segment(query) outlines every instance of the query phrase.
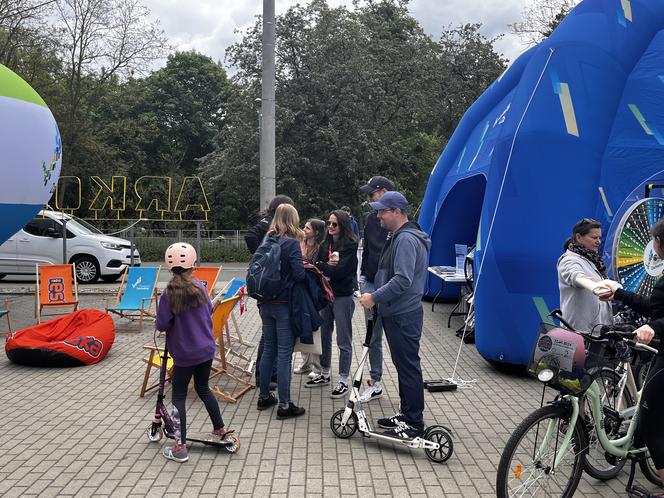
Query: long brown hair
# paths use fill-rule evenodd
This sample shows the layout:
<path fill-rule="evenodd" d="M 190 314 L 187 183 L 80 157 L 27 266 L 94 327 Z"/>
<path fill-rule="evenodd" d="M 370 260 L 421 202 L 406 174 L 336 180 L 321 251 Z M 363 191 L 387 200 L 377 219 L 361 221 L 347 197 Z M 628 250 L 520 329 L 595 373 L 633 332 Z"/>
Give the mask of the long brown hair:
<path fill-rule="evenodd" d="M 208 296 L 199 284 L 192 279 L 193 267 L 184 271 L 173 271 L 173 277 L 169 282 L 166 289 L 169 303 L 172 313 L 176 315 L 190 308 L 195 308 L 208 301 Z"/>
<path fill-rule="evenodd" d="M 289 204 L 281 204 L 276 208 L 275 213 L 267 233 L 268 236 L 273 235 L 283 236 L 299 240 L 303 240 L 303 233 L 299 226 L 299 215 L 295 207 Z"/>
<path fill-rule="evenodd" d="M 337 218 L 337 222 L 340 229 L 340 235 L 336 243 L 333 242 L 333 238 L 328 232 L 327 238 L 328 244 L 333 245 L 336 250 L 342 250 L 346 245 L 358 241 L 353 231 L 350 215 L 343 210 L 335 210 L 330 213 L 330 216 L 333 215 Z"/>
<path fill-rule="evenodd" d="M 324 221 L 316 218 L 312 218 L 306 221 L 311 227 L 314 235 L 313 240 L 314 244 L 310 245 L 306 244 L 306 241 L 302 241 L 304 245 L 303 256 L 304 260 L 314 260 L 317 258 L 321 245 L 325 239 L 326 230 L 326 226 Z"/>

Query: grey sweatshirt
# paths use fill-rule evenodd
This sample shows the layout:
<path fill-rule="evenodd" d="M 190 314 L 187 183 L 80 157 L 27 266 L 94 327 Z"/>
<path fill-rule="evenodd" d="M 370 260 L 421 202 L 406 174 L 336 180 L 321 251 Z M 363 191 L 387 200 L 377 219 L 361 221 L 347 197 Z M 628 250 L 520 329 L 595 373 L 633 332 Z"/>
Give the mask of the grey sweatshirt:
<path fill-rule="evenodd" d="M 596 324 L 613 324 L 612 308 L 610 303 L 601 301 L 591 292 L 584 288 L 578 286 L 575 282 L 576 278 L 584 275 L 598 280 L 605 279 L 598 271 L 594 264 L 585 258 L 571 251 L 567 250 L 559 259 L 557 264 L 558 280 L 560 296 L 560 304 L 563 317 L 576 329 L 582 331 L 591 331 Z"/>
<path fill-rule="evenodd" d="M 374 282 L 377 290 L 371 294 L 378 307 L 378 311 L 381 316 L 391 316 L 414 311 L 421 307 L 421 303 L 427 271 L 427 257 L 431 242 L 427 234 L 421 231 L 416 223 L 408 222 L 395 232 L 391 239 L 386 243 L 381 256 Z"/>

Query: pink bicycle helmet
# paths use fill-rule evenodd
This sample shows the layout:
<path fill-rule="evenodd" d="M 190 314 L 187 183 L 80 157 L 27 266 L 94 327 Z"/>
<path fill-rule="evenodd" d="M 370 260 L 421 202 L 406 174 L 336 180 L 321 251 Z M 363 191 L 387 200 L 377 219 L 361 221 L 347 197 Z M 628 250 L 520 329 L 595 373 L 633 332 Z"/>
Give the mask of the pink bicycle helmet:
<path fill-rule="evenodd" d="M 194 267 L 194 265 L 197 260 L 197 254 L 195 248 L 187 243 L 179 242 L 169 246 L 165 252 L 165 263 L 168 269 L 172 270 L 177 267 L 187 270 Z"/>

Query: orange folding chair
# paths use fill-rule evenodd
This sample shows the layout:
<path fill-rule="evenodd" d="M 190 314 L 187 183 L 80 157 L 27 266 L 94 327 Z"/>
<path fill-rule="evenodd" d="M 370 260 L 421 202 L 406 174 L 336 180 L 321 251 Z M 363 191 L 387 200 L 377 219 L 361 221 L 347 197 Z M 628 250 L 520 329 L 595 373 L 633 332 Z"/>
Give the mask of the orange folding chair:
<path fill-rule="evenodd" d="M 229 372 L 229 368 L 240 368 L 228 362 L 226 357 L 227 353 L 224 336 L 224 331 L 228 326 L 228 321 L 233 309 L 241 297 L 240 293 L 216 303 L 212 315 L 213 328 L 216 341 L 217 340 L 218 348 L 214 358 L 212 370 L 210 378 L 221 377 L 226 380 L 226 388 L 233 387 L 232 391 L 225 391 L 216 386 L 210 388 L 219 397 L 230 403 L 236 403 L 239 397 L 255 387 L 255 385 L 234 375 Z"/>
<path fill-rule="evenodd" d="M 65 264 L 61 265 L 36 265 L 36 291 L 35 296 L 36 302 L 36 306 L 35 310 L 38 323 L 41 323 L 42 313 L 42 309 L 55 308 L 72 308 L 66 313 L 52 313 L 50 316 L 67 314 L 78 309 L 79 300 L 74 264 Z"/>
<path fill-rule="evenodd" d="M 208 291 L 208 295 L 212 295 L 216 284 L 222 269 L 222 267 L 211 267 L 199 266 L 194 268 L 192 275 L 195 278 L 201 281 Z"/>

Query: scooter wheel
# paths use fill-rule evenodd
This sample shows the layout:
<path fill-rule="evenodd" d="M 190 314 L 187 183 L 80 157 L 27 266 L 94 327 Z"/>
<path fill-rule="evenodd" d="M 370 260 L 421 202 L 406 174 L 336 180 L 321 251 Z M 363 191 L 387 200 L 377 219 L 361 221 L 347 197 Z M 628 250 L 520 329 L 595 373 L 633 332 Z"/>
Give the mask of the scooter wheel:
<path fill-rule="evenodd" d="M 228 453 L 233 453 L 237 452 L 240 448 L 241 444 L 240 439 L 235 433 L 231 433 L 226 435 L 224 439 L 227 441 L 232 441 L 232 444 L 230 444 L 224 447 L 226 451 L 230 452 Z"/>
<path fill-rule="evenodd" d="M 437 463 L 442 463 L 448 460 L 453 453 L 453 443 L 452 436 L 448 429 L 442 426 L 432 426 L 425 431 L 423 438 L 440 445 L 439 449 L 434 450 L 430 449 L 425 449 L 425 453 L 430 460 Z"/>
<path fill-rule="evenodd" d="M 158 442 L 162 439 L 163 435 L 163 430 L 160 426 L 155 429 L 153 426 L 151 426 L 147 428 L 146 433 L 147 437 L 150 442 Z"/>
<path fill-rule="evenodd" d="M 357 415 L 353 411 L 345 426 L 342 426 L 342 422 L 345 411 L 345 409 L 340 409 L 333 414 L 330 420 L 330 427 L 336 437 L 344 439 L 349 438 L 355 433 L 358 428 L 358 420 Z"/>

